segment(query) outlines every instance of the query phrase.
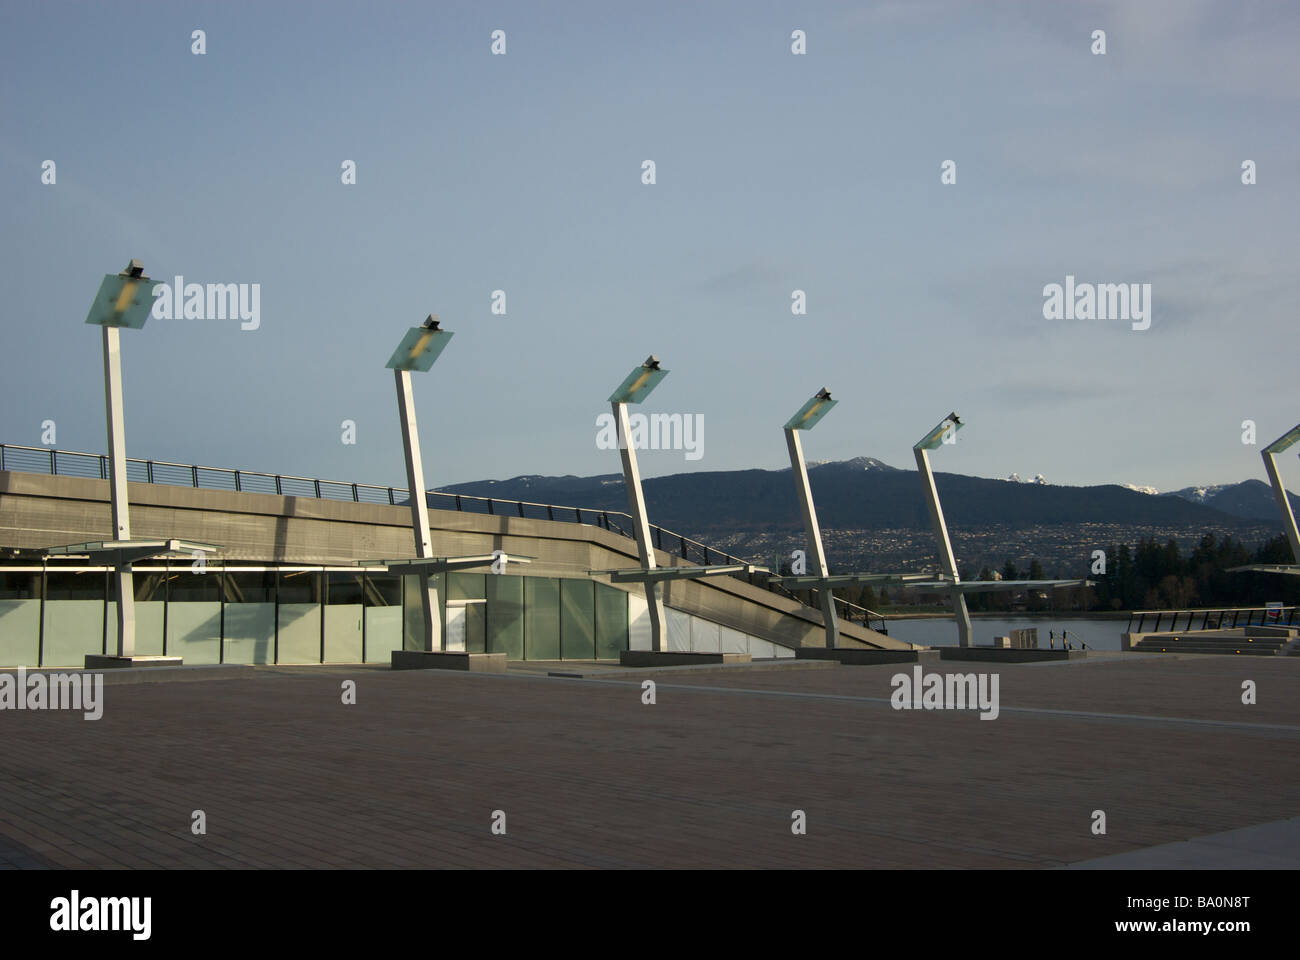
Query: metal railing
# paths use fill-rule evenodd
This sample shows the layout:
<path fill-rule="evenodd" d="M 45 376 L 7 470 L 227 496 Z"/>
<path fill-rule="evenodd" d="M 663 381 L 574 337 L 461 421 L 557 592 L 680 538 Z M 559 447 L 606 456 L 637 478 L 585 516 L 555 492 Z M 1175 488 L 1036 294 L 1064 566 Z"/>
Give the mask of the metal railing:
<path fill-rule="evenodd" d="M 1193 610 L 1131 611 L 1127 632 L 1131 633 L 1229 629 L 1248 626 L 1291 626 L 1300 625 L 1300 621 L 1297 617 L 1297 606 L 1278 607 L 1215 608 Z M 1147 627 L 1148 618 L 1153 618 L 1152 626 Z"/>
<path fill-rule="evenodd" d="M 1058 639 L 1062 641 L 1063 647 L 1071 646 L 1075 649 L 1087 650 L 1088 646 L 1082 637 L 1073 631 L 1067 629 L 1060 631 Z M 1050 633 L 1049 635 L 1049 647 L 1050 645 Z"/>
<path fill-rule="evenodd" d="M 374 504 L 409 505 L 409 489 L 146 459 L 126 458 L 127 481 L 235 492 L 259 493 Z M 633 517 L 625 512 L 428 491 L 427 500 L 432 509 L 586 524 L 635 540 Z M 0 443 L 0 470 L 108 480 L 109 472 L 108 455 Z M 730 565 L 750 562 L 653 524 L 649 526 L 654 546 L 693 565 Z M 834 599 L 841 618 L 869 625 L 872 617 L 883 631 L 884 618 L 875 612 L 838 598 Z M 815 607 L 813 598 L 797 595 L 759 574 L 732 575 L 787 598 Z"/>

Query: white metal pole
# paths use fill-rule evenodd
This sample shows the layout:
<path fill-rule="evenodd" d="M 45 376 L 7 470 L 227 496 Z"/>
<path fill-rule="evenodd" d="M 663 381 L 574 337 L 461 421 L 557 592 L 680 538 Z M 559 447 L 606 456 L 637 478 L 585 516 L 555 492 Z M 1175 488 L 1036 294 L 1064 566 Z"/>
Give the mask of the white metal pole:
<path fill-rule="evenodd" d="M 619 444 L 630 508 L 634 523 L 634 529 L 642 570 L 653 570 L 657 567 L 637 460 L 631 436 L 627 404 L 614 401 L 612 407 L 619 431 Z M 659 585 L 647 579 L 645 590 L 651 625 L 653 652 L 663 652 L 667 649 L 664 640 L 666 616 Z"/>
<path fill-rule="evenodd" d="M 940 563 L 946 576 L 955 584 L 960 582 L 949 534 L 939 498 L 927 451 L 922 448 L 914 448 L 914 454 L 922 480 L 928 508 L 938 543 Z M 954 615 L 959 631 L 959 644 L 963 647 L 971 647 L 972 627 L 964 595 L 959 590 L 952 590 Z"/>
<path fill-rule="evenodd" d="M 1291 547 L 1293 558 L 1293 563 L 1300 564 L 1300 533 L 1297 528 L 1297 522 L 1276 462 L 1276 455 L 1266 450 L 1261 453 L 1273 491 L 1283 516 L 1285 532 Z"/>
<path fill-rule="evenodd" d="M 124 424 L 124 416 L 119 327 L 104 325 L 103 329 L 103 346 L 111 513 L 115 540 L 130 540 L 129 502 L 127 485 Z M 132 564 L 119 562 L 114 568 L 113 578 L 117 596 L 117 656 L 132 657 L 135 651 L 135 615 Z"/>
<path fill-rule="evenodd" d="M 410 371 L 398 369 L 394 371 L 400 417 L 416 553 L 420 559 L 433 557 L 427 502 Z M 422 639 L 423 650 L 430 652 L 442 650 L 442 635 L 436 582 L 425 572 L 416 573 L 424 627 Z"/>
<path fill-rule="evenodd" d="M 828 572 L 822 540 L 798 430 L 785 428 L 786 439 L 806 533 L 808 549 L 813 561 L 812 568 L 818 576 L 827 577 Z M 824 621 L 827 648 L 838 647 L 838 622 L 834 604 L 833 592 L 826 586 L 818 587 L 818 595 Z"/>

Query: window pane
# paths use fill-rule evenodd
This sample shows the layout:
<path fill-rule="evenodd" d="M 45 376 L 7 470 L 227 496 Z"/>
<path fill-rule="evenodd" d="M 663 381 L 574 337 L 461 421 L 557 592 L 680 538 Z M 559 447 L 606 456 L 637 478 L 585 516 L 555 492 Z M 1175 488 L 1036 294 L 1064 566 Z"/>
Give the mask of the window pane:
<path fill-rule="evenodd" d="M 105 571 L 68 572 L 50 570 L 47 575 L 46 600 L 105 600 L 106 578 Z"/>
<path fill-rule="evenodd" d="M 320 574 L 314 571 L 292 571 L 279 574 L 279 600 L 281 604 L 320 603 Z"/>
<path fill-rule="evenodd" d="M 424 650 L 425 640 L 422 600 L 420 594 L 422 588 L 420 576 L 413 574 L 403 575 L 404 644 L 406 650 Z M 427 577 L 428 587 L 436 592 L 438 607 L 432 614 L 440 619 L 441 630 L 445 632 L 445 588 L 446 574 L 438 573 Z"/>
<path fill-rule="evenodd" d="M 166 579 L 166 572 L 161 570 L 136 570 L 133 575 L 133 585 L 135 598 L 138 605 L 143 602 L 162 602 L 165 598 L 167 584 Z M 116 594 L 115 585 L 110 577 L 111 596 L 115 598 Z"/>
<path fill-rule="evenodd" d="M 400 607 L 402 602 L 402 577 L 396 574 L 369 572 L 364 574 L 364 602 L 366 606 L 375 607 Z"/>
<path fill-rule="evenodd" d="M 559 580 L 553 578 L 525 577 L 525 599 L 526 621 L 524 637 L 526 660 L 552 660 L 560 658 L 560 595 Z"/>
<path fill-rule="evenodd" d="M 221 575 L 214 570 L 203 573 L 194 573 L 187 567 L 183 573 L 173 569 L 169 575 L 168 598 L 169 602 L 219 602 L 221 598 Z"/>
<path fill-rule="evenodd" d="M 5 572 L 0 569 L 0 600 L 39 599 L 40 593 L 40 572 Z"/>
<path fill-rule="evenodd" d="M 357 663 L 362 661 L 364 609 L 364 575 L 359 572 L 333 573 L 328 574 L 327 604 L 324 611 L 324 661 L 335 663 Z"/>
<path fill-rule="evenodd" d="M 403 649 L 402 620 L 402 609 L 400 605 L 391 606 L 372 606 L 365 608 L 365 662 L 391 662 L 391 652 Z"/>
<path fill-rule="evenodd" d="M 331 605 L 362 605 L 364 596 L 364 575 L 360 573 L 344 572 L 346 573 L 331 572 L 327 574 L 328 584 L 327 602 Z"/>
<path fill-rule="evenodd" d="M 476 653 L 486 652 L 486 603 L 473 603 L 465 605 L 465 652 Z"/>
<path fill-rule="evenodd" d="M 0 572 L 0 666 L 36 666 L 39 657 L 40 573 Z"/>
<path fill-rule="evenodd" d="M 594 584 L 591 580 L 563 579 L 561 583 L 561 646 L 563 659 L 593 659 L 595 655 L 595 631 Z"/>
<path fill-rule="evenodd" d="M 628 594 L 615 588 L 599 583 L 592 583 L 595 588 L 597 657 L 617 659 L 622 651 L 628 649 Z"/>
<path fill-rule="evenodd" d="M 486 595 L 484 582 L 487 575 L 473 573 L 451 572 L 448 577 L 449 581 L 447 600 L 485 599 Z"/>
<path fill-rule="evenodd" d="M 42 665 L 61 666 L 83 666 L 85 655 L 103 653 L 106 576 L 102 570 L 79 573 L 50 571 L 47 577 Z"/>
<path fill-rule="evenodd" d="M 276 572 L 272 570 L 261 572 L 244 572 L 226 573 L 223 578 L 224 598 L 228 603 L 275 603 Z"/>
<path fill-rule="evenodd" d="M 246 572 L 228 573 L 224 575 L 224 626 L 225 662 L 263 664 L 275 662 L 276 596 L 276 573 L 272 570 L 261 572 Z"/>
<path fill-rule="evenodd" d="M 523 586 L 525 578 L 502 574 L 489 577 L 486 582 L 487 604 L 487 652 L 505 652 L 510 660 L 523 659 L 524 649 Z"/>

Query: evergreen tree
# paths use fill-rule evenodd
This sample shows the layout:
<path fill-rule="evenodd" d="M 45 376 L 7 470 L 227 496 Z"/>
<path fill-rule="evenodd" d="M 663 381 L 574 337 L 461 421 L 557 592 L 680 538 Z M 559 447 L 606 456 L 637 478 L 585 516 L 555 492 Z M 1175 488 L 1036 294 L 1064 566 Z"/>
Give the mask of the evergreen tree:
<path fill-rule="evenodd" d="M 1141 597 L 1136 568 L 1130 548 L 1128 544 L 1122 544 L 1119 548 L 1115 563 L 1116 593 L 1119 600 L 1119 609 L 1135 609 L 1139 606 Z"/>

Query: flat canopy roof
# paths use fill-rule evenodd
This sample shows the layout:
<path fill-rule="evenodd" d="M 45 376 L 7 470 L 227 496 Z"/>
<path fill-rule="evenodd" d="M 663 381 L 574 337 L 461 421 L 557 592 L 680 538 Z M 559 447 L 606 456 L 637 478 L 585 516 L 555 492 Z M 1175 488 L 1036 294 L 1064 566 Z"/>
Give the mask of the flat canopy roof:
<path fill-rule="evenodd" d="M 690 579 L 735 573 L 766 572 L 766 568 L 751 564 L 731 564 L 727 565 L 660 567 L 648 570 L 641 568 L 627 568 L 611 570 L 589 570 L 591 576 L 609 575 L 612 582 L 652 582 L 679 579 Z"/>
<path fill-rule="evenodd" d="M 1224 572 L 1257 572 L 1290 575 L 1300 575 L 1300 565 L 1282 565 L 1255 564 L 1231 568 Z"/>
<path fill-rule="evenodd" d="M 84 556 L 94 559 L 114 559 L 120 564 L 131 563 L 138 559 L 144 559 L 174 553 L 203 554 L 215 552 L 220 548 L 215 545 L 176 539 L 160 540 L 121 540 L 99 541 L 49 548 L 42 552 L 47 556 Z"/>
<path fill-rule="evenodd" d="M 877 583 L 909 585 L 933 580 L 933 574 L 858 573 L 828 575 L 824 577 L 811 575 L 771 577 L 770 581 L 791 589 L 846 586 Z"/>
<path fill-rule="evenodd" d="M 939 589 L 954 590 L 963 593 L 993 592 L 1012 589 L 1057 588 L 1084 586 L 1091 586 L 1094 582 L 1084 579 L 1068 580 L 966 581 L 955 583 L 945 580 L 911 584 L 908 585 L 924 589 Z"/>
<path fill-rule="evenodd" d="M 510 555 L 503 553 L 496 554 L 435 558 L 409 558 L 390 560 L 368 561 L 358 561 L 356 566 L 369 567 L 382 567 L 389 572 L 410 573 L 436 573 L 466 569 L 489 565 L 503 559 L 508 563 L 529 563 L 536 558 L 522 556 Z"/>

